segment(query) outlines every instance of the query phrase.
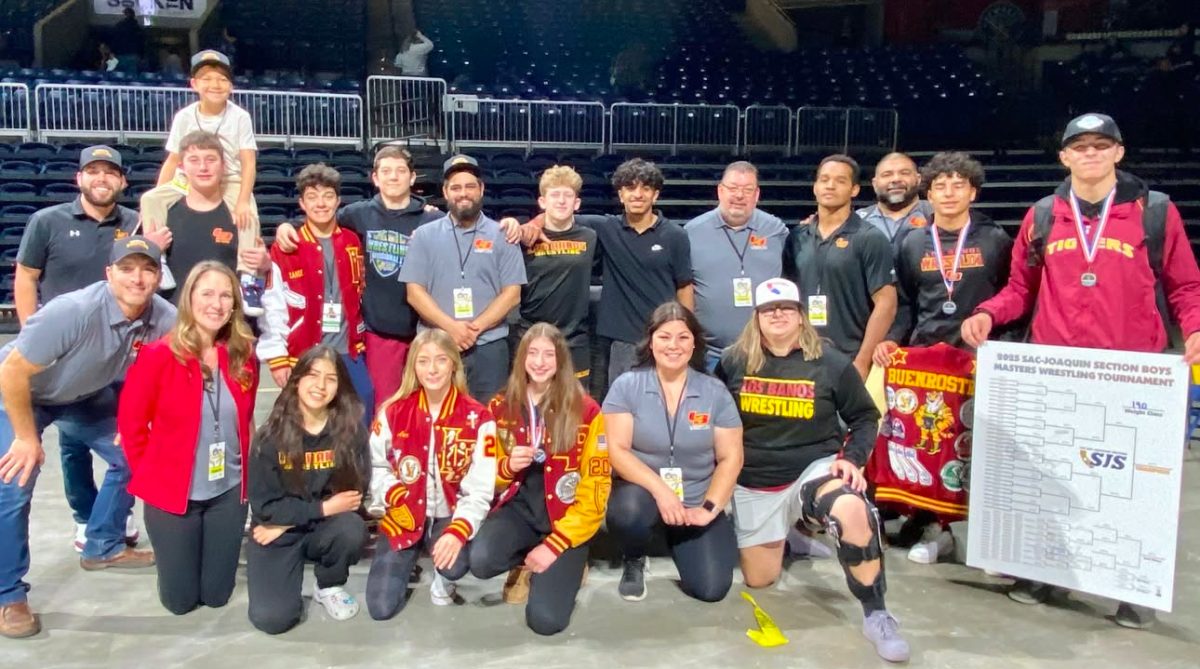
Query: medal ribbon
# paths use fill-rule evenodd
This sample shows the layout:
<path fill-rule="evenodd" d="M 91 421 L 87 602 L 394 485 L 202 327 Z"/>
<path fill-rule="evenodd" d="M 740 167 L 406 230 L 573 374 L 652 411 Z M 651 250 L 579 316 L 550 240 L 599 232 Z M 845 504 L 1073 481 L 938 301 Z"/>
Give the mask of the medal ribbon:
<path fill-rule="evenodd" d="M 930 231 L 938 268 L 944 285 L 947 291 L 947 297 L 952 299 L 953 290 L 957 279 L 950 278 L 959 276 L 959 269 L 971 221 L 968 217 L 967 223 L 960 229 L 955 248 L 950 272 L 948 274 L 944 266 L 943 253 L 938 225 L 930 225 Z"/>
<path fill-rule="evenodd" d="M 1088 266 L 1089 272 L 1099 249 L 1099 242 L 1108 223 L 1111 207 L 1114 201 L 1116 188 L 1114 187 L 1106 197 L 1102 206 L 1094 236 L 1089 242 L 1084 228 L 1083 219 L 1077 196 L 1072 189 L 1071 193 L 1070 202 L 1077 233 L 1081 248 Z"/>

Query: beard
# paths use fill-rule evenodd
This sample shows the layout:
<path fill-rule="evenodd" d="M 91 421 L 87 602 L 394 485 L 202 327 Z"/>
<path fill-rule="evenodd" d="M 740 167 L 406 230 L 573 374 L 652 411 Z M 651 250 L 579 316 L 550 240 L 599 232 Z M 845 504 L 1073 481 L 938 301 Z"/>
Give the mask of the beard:
<path fill-rule="evenodd" d="M 93 206 L 102 208 L 111 206 L 116 203 L 122 192 L 122 189 L 115 189 L 110 192 L 110 196 L 105 199 L 99 199 L 92 195 L 92 189 L 86 189 L 81 191 L 81 195 L 87 202 Z"/>
<path fill-rule="evenodd" d="M 450 207 L 450 211 L 458 221 L 473 221 L 480 215 L 482 207 L 482 199 L 476 200 L 457 201 Z"/>
<path fill-rule="evenodd" d="M 909 205 L 917 198 L 919 190 L 919 186 L 914 186 L 901 193 L 891 193 L 885 190 L 877 195 L 877 202 L 886 208 L 893 210 L 901 209 Z"/>

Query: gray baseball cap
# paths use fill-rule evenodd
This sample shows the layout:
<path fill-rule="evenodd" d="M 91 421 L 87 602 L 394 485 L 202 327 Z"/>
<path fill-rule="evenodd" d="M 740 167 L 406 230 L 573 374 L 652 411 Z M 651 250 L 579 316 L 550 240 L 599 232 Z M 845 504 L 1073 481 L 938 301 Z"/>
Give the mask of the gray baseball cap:
<path fill-rule="evenodd" d="M 96 145 L 85 148 L 81 151 L 79 163 L 80 171 L 91 163 L 99 161 L 108 162 L 123 171 L 123 164 L 120 152 L 106 145 Z"/>
<path fill-rule="evenodd" d="M 231 80 L 233 75 L 230 60 L 225 54 L 215 50 L 207 49 L 194 54 L 191 60 L 191 75 L 194 76 L 199 68 L 207 65 L 222 68 Z"/>
<path fill-rule="evenodd" d="M 143 255 L 151 259 L 156 265 L 161 266 L 161 250 L 155 243 L 143 236 L 136 235 L 123 238 L 115 241 L 111 250 L 109 264 L 114 264 L 131 255 Z"/>
<path fill-rule="evenodd" d="M 1078 136 L 1085 134 L 1098 134 L 1109 138 L 1123 145 L 1122 135 L 1117 125 L 1111 116 L 1099 113 L 1086 113 L 1071 120 L 1066 127 L 1062 138 L 1061 145 L 1065 146 Z"/>

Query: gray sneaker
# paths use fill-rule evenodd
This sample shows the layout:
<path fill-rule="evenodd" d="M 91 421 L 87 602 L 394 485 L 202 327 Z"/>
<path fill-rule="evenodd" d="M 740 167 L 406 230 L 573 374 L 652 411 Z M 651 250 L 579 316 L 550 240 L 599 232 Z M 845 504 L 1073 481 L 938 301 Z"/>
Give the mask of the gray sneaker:
<path fill-rule="evenodd" d="M 1132 629 L 1144 629 L 1153 624 L 1156 620 L 1156 611 L 1148 607 L 1122 602 L 1121 601 L 1117 610 L 1114 620 L 1120 626 Z"/>
<path fill-rule="evenodd" d="M 1026 579 L 1017 579 L 1007 594 L 1010 599 L 1017 602 L 1030 605 L 1043 603 L 1053 595 L 1064 590 L 1048 584 Z"/>
<path fill-rule="evenodd" d="M 623 573 L 618 588 L 619 595 L 626 601 L 641 601 L 646 598 L 647 591 L 645 581 L 645 557 L 633 559 L 625 559 Z"/>
<path fill-rule="evenodd" d="M 907 662 L 910 657 L 910 648 L 908 642 L 900 635 L 898 621 L 887 610 L 877 610 L 864 618 L 862 631 L 865 637 L 874 644 L 877 654 L 882 658 L 890 662 Z"/>

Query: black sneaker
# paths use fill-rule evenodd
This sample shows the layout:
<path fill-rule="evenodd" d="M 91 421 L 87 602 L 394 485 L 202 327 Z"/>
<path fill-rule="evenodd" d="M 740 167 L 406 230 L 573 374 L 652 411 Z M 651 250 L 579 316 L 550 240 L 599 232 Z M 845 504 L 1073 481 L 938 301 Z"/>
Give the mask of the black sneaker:
<path fill-rule="evenodd" d="M 1120 626 L 1132 629 L 1145 629 L 1155 622 L 1156 618 L 1156 614 L 1154 610 L 1148 607 L 1121 602 L 1117 610 L 1114 620 Z"/>
<path fill-rule="evenodd" d="M 1043 603 L 1058 589 L 1054 586 L 1027 579 L 1017 579 L 1007 594 L 1010 599 L 1017 602 L 1030 605 Z"/>
<path fill-rule="evenodd" d="M 248 277 L 243 274 L 242 279 L 241 287 L 243 299 L 243 311 L 247 317 L 256 318 L 261 316 L 265 313 L 262 304 L 263 285 L 261 279 L 254 277 Z"/>
<path fill-rule="evenodd" d="M 634 559 L 625 559 L 623 573 L 619 584 L 618 591 L 621 598 L 627 601 L 641 601 L 646 597 L 645 572 L 645 557 Z"/>

